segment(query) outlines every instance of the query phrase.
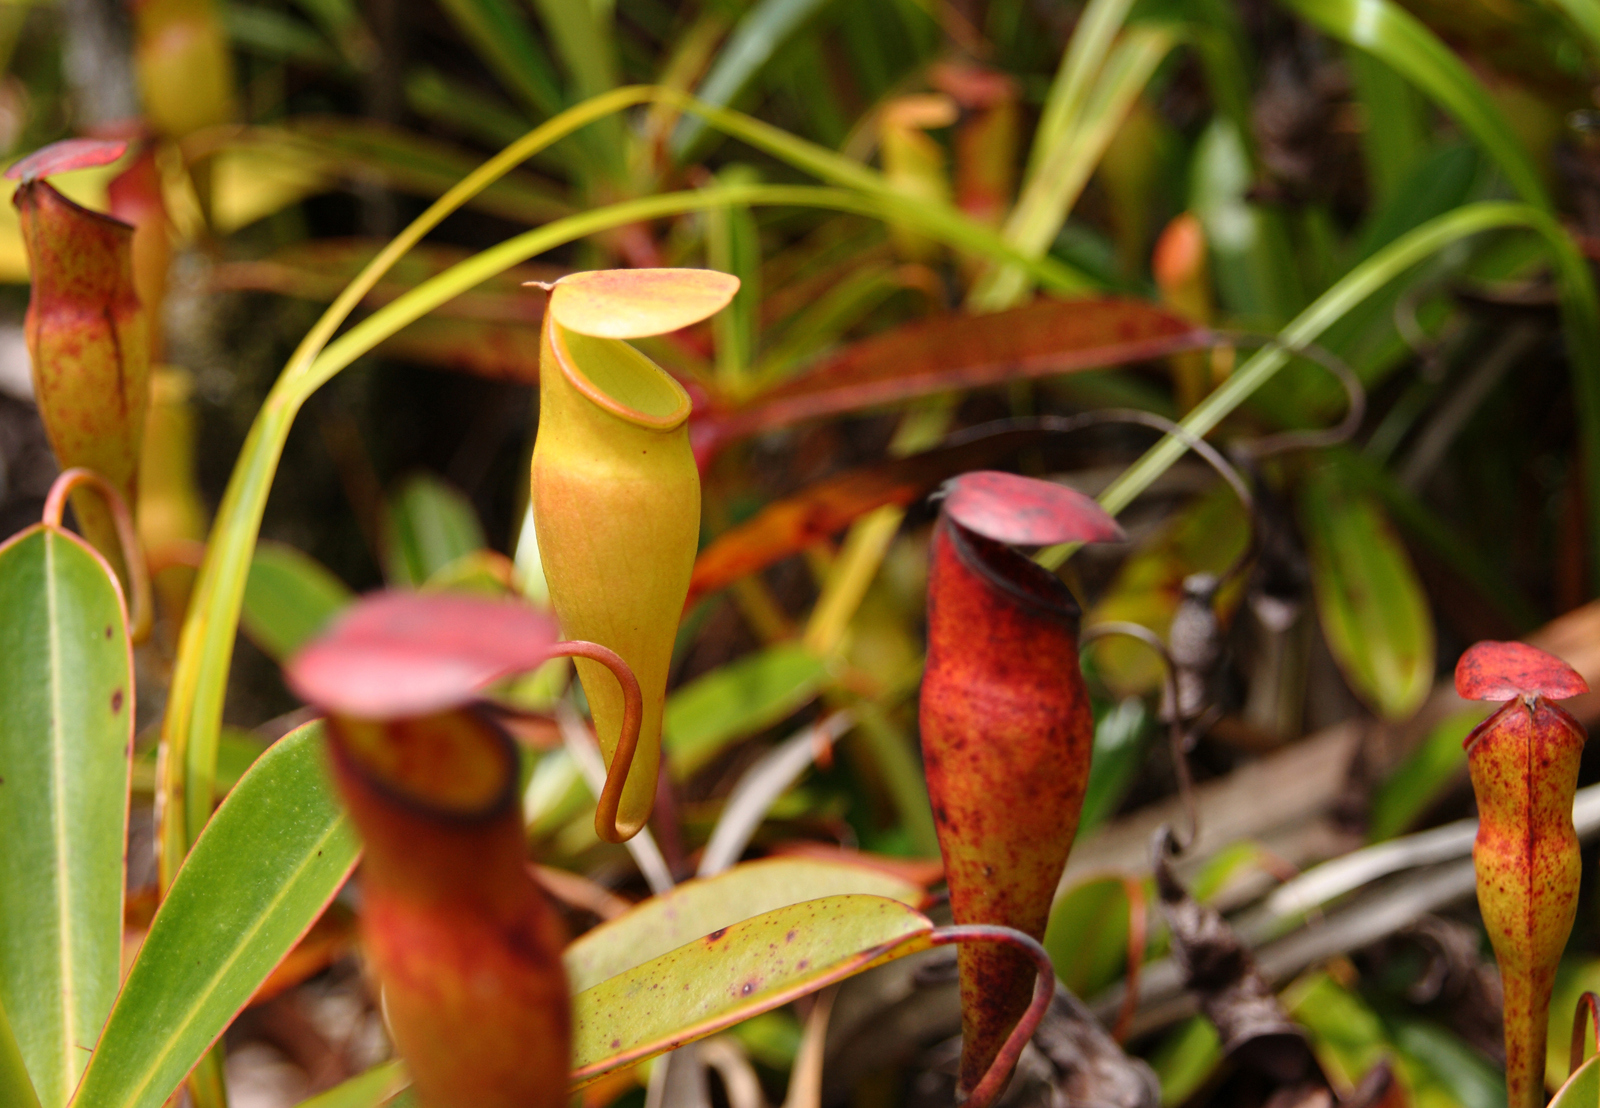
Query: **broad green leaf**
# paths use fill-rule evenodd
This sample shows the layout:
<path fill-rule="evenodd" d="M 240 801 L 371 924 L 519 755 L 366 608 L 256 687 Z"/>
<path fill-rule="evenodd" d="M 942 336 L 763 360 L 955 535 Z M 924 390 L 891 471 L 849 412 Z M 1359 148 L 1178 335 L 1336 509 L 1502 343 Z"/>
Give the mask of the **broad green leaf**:
<path fill-rule="evenodd" d="M 354 599 L 353 591 L 316 560 L 289 545 L 263 541 L 257 545 L 246 582 L 241 619 L 242 628 L 256 644 L 274 660 L 281 662 L 324 629 L 329 619 Z"/>
<path fill-rule="evenodd" d="M 927 947 L 932 926 L 926 917 L 898 901 L 867 895 L 831 896 L 791 905 L 725 927 L 600 983 L 574 997 L 574 1084 L 581 1086 L 617 1068 L 683 1045 L 883 962 Z"/>
<path fill-rule="evenodd" d="M 1082 882 L 1057 899 L 1051 909 L 1044 942 L 1059 979 L 1076 995 L 1090 999 L 1123 976 L 1128 968 L 1130 907 L 1123 880 L 1118 877 L 1101 877 Z"/>
<path fill-rule="evenodd" d="M 663 725 L 663 741 L 674 776 L 685 779 L 721 753 L 729 744 L 780 722 L 814 698 L 828 678 L 824 661 L 797 643 L 775 645 L 724 666 L 675 690 L 667 699 Z"/>
<path fill-rule="evenodd" d="M 1503 1073 L 1453 1033 L 1435 1023 L 1409 1018 L 1387 1019 L 1391 1039 L 1412 1066 L 1417 1094 L 1412 1103 L 1454 1104 L 1464 1108 L 1500 1108 L 1507 1103 Z M 1562 1045 L 1561 1073 L 1565 1072 L 1565 1041 Z M 1432 1083 L 1436 1095 L 1428 1096 L 1427 1083 Z"/>
<path fill-rule="evenodd" d="M 345 1081 L 331 1089 L 301 1102 L 296 1108 L 377 1108 L 391 1100 L 408 1086 L 410 1079 L 403 1062 L 395 1060 L 382 1063 Z"/>
<path fill-rule="evenodd" d="M 1600 1053 L 1581 1065 L 1550 1102 L 1550 1108 L 1593 1108 L 1600 1103 Z"/>
<path fill-rule="evenodd" d="M 1548 210 L 1551 204 L 1537 166 L 1501 111 L 1461 59 L 1411 14 L 1389 0 L 1283 0 L 1286 7 L 1330 35 L 1369 52 L 1411 81 L 1470 134 L 1498 165 L 1518 195 L 1529 204 Z"/>
<path fill-rule="evenodd" d="M 741 864 L 713 877 L 687 881 L 662 896 L 653 897 L 625 915 L 602 924 L 576 939 L 562 955 L 575 994 L 716 930 L 775 909 L 828 896 L 863 894 L 895 900 L 914 907 L 925 898 L 922 888 L 887 872 L 849 863 L 797 858 L 772 858 Z"/>
<path fill-rule="evenodd" d="M 1168 1034 L 1149 1056 L 1151 1067 L 1156 1072 L 1161 1088 L 1161 1103 L 1166 1108 L 1185 1103 L 1214 1073 L 1224 1058 L 1216 1028 L 1204 1017 L 1196 1014 Z"/>
<path fill-rule="evenodd" d="M 1313 1051 L 1335 1089 L 1351 1090 L 1373 1066 L 1392 1052 L 1381 1020 L 1358 996 L 1341 986 L 1324 972 L 1316 972 L 1298 981 L 1285 992 L 1283 1000 L 1290 1015 L 1308 1031 Z M 1409 1086 L 1401 1066 L 1401 1081 Z"/>
<path fill-rule="evenodd" d="M 18 1045 L 4 1010 L 0 1007 L 0 1096 L 5 1104 L 21 1108 L 39 1108 L 39 1102 L 34 1090 Z"/>
<path fill-rule="evenodd" d="M 1416 163 L 1429 152 L 1428 120 L 1415 90 L 1391 68 L 1367 52 L 1351 48 L 1345 53 L 1357 99 L 1362 107 L 1366 125 L 1361 134 L 1367 179 L 1375 208 L 1390 202 L 1405 183 Z"/>
<path fill-rule="evenodd" d="M 75 536 L 40 525 L 0 546 L 0 819 L 6 846 L 0 853 L 0 1008 L 11 1015 L 17 1045 L 44 1108 L 66 1105 L 112 1006 L 119 980 L 123 900 L 123 864 L 134 712 L 131 656 L 120 594 L 104 561 Z"/>
<path fill-rule="evenodd" d="M 1420 706 L 1431 688 L 1435 670 L 1435 642 L 1433 621 L 1426 595 L 1404 548 L 1377 502 L 1365 495 L 1348 491 L 1335 471 L 1325 467 L 1308 474 L 1300 489 L 1300 515 L 1310 557 L 1312 582 L 1323 632 L 1333 657 L 1355 693 L 1388 719 L 1406 719 Z"/>
<path fill-rule="evenodd" d="M 1077 832 L 1080 841 L 1113 815 L 1127 793 L 1143 761 L 1147 738 L 1151 730 L 1151 717 L 1142 698 L 1129 697 L 1105 709 L 1096 722 L 1092 760 Z"/>
<path fill-rule="evenodd" d="M 323 769 L 320 722 L 297 729 L 274 744 L 232 790 L 190 852 L 156 916 L 139 955 L 131 969 L 73 1103 L 75 1108 L 158 1108 L 321 913 L 355 866 L 358 843 Z"/>
<path fill-rule="evenodd" d="M 415 588 L 426 582 L 434 573 L 464 556 L 487 546 L 473 507 L 462 494 L 438 479 L 426 474 L 418 474 L 402 484 L 390 501 L 385 528 L 384 573 L 392 585 Z"/>
<path fill-rule="evenodd" d="M 1452 715 L 1435 726 L 1421 744 L 1379 784 L 1373 795 L 1368 823 L 1368 840 L 1375 843 L 1408 831 L 1451 783 L 1464 775 L 1466 756 L 1463 744 L 1468 734 L 1483 719 L 1484 711 L 1476 710 Z"/>

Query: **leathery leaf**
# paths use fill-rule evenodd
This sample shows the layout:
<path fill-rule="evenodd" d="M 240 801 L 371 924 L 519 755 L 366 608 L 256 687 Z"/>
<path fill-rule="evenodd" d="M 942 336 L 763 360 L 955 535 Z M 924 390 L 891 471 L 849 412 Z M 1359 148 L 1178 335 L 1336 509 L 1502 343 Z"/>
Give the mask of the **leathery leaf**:
<path fill-rule="evenodd" d="M 322 766 L 321 723 L 312 723 L 279 740 L 259 758 L 211 819 L 176 877 L 124 985 L 74 1101 L 75 1108 L 159 1108 L 323 910 L 356 864 L 358 844 Z"/>
<path fill-rule="evenodd" d="M 1312 581 L 1322 626 L 1330 650 L 1353 690 L 1387 719 L 1405 719 L 1415 712 L 1430 691 L 1434 675 L 1435 639 L 1432 613 L 1408 554 L 1378 504 L 1366 495 L 1348 493 L 1334 472 L 1324 469 L 1310 474 L 1301 489 L 1300 506 L 1309 548 Z"/>
<path fill-rule="evenodd" d="M 687 881 L 664 895 L 651 898 L 628 913 L 592 929 L 569 945 L 563 955 L 571 989 L 577 994 L 642 963 L 673 950 L 697 938 L 768 911 L 827 896 L 869 894 L 916 906 L 925 898 L 922 888 L 888 872 L 848 863 L 799 858 L 772 858 L 742 864 L 714 877 Z"/>
<path fill-rule="evenodd" d="M 932 924 L 925 916 L 897 901 L 865 894 L 822 898 L 784 907 L 718 930 L 596 985 L 574 997 L 574 1087 L 582 1086 L 619 1067 L 674 1049 L 878 964 L 931 946 Z"/>
<path fill-rule="evenodd" d="M 66 1104 L 111 1008 L 118 984 L 123 900 L 123 861 L 133 727 L 132 662 L 120 594 L 104 561 L 79 539 L 56 529 L 38 525 L 0 547 L 0 773 L 0 822 L 8 847 L 0 853 L 0 1008 L 9 1013 L 20 1053 L 44 1108 Z"/>

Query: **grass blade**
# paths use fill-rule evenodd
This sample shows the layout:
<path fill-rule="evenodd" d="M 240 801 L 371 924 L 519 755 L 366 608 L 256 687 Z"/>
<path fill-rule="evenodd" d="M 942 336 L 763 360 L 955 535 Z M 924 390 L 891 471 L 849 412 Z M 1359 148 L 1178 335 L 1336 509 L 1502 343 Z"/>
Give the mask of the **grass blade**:
<path fill-rule="evenodd" d="M 1462 61 L 1416 18 L 1389 0 L 1282 0 L 1289 9 L 1335 38 L 1367 51 L 1410 80 L 1469 133 L 1501 169 L 1517 194 L 1530 205 L 1549 211 L 1551 204 L 1540 173 L 1506 118 Z"/>

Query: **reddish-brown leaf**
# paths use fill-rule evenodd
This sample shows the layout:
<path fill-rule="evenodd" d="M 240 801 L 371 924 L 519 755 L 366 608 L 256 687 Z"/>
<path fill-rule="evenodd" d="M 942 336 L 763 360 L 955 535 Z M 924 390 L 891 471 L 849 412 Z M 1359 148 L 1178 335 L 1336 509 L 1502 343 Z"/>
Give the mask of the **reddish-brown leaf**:
<path fill-rule="evenodd" d="M 798 422 L 945 391 L 990 386 L 1008 381 L 1081 371 L 1156 357 L 1210 342 L 1210 332 L 1155 305 L 1136 299 L 1069 300 L 1041 299 L 1018 309 L 982 316 L 948 315 L 910 324 L 850 346 L 815 369 L 760 396 L 739 410 L 705 412 L 697 429 L 697 450 L 709 454 L 728 442 L 753 433 Z"/>
<path fill-rule="evenodd" d="M 688 604 L 837 533 L 865 513 L 886 505 L 907 506 L 948 475 L 996 460 L 1046 438 L 1046 432 L 1020 429 L 857 469 L 826 479 L 768 506 L 746 522 L 724 533 L 702 551 L 695 563 Z"/>
<path fill-rule="evenodd" d="M 128 142 L 119 140 L 68 139 L 49 145 L 13 163 L 3 174 L 6 179 L 27 182 L 59 173 L 108 165 L 118 160 L 126 151 Z"/>
<path fill-rule="evenodd" d="M 1069 542 L 1121 542 L 1126 536 L 1114 519 L 1094 499 L 1060 484 L 1002 472 L 982 471 L 962 475 L 947 482 L 943 510 L 948 517 L 967 529 L 995 541 L 1017 545 L 1050 545 Z"/>
<path fill-rule="evenodd" d="M 445 710 L 471 701 L 490 681 L 534 668 L 547 659 L 558 635 L 554 619 L 524 604 L 462 595 L 388 592 L 371 595 L 355 605 L 323 635 L 292 658 L 284 670 L 289 686 L 306 702 L 334 714 L 378 721 Z"/>
<path fill-rule="evenodd" d="M 1563 699 L 1589 692 L 1588 683 L 1566 662 L 1531 645 L 1520 642 L 1483 641 L 1473 645 L 1461 658 L 1456 668 L 1455 681 L 1458 694 L 1464 698 L 1485 701 L 1506 701 L 1527 695 L 1536 695 L 1551 699 Z"/>

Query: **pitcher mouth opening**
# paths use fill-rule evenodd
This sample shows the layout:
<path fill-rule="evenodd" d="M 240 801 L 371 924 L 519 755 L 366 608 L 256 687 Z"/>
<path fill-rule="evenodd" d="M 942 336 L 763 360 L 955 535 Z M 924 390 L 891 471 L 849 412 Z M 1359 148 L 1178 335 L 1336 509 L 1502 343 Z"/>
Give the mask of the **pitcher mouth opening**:
<path fill-rule="evenodd" d="M 1075 597 L 1058 578 L 1009 546 L 986 538 L 961 526 L 941 513 L 939 526 L 946 531 L 956 555 L 964 565 L 1016 602 L 1040 612 L 1055 616 L 1070 625 L 1075 634 L 1081 619 L 1081 609 Z"/>
<path fill-rule="evenodd" d="M 447 825 L 468 826 L 494 822 L 515 806 L 517 798 L 516 747 L 513 739 L 481 707 L 473 706 L 425 717 L 379 723 L 332 716 L 325 722 L 329 751 L 344 771 L 359 778 L 365 787 L 408 813 Z M 461 745 L 461 739 L 478 749 L 465 752 L 478 757 L 476 780 L 459 781 L 460 788 L 442 792 L 431 787 L 437 780 L 419 772 L 419 766 L 385 758 L 375 744 L 385 743 L 384 733 L 397 727 L 420 732 L 409 737 L 440 748 L 441 757 L 450 752 L 441 748 Z M 449 735 L 452 722 L 462 733 Z"/>
<path fill-rule="evenodd" d="M 693 404 L 685 388 L 651 360 L 623 340 L 595 337 L 568 330 L 547 316 L 546 321 L 552 350 L 565 378 L 590 401 L 605 410 L 641 428 L 665 432 L 675 430 L 687 420 Z"/>

